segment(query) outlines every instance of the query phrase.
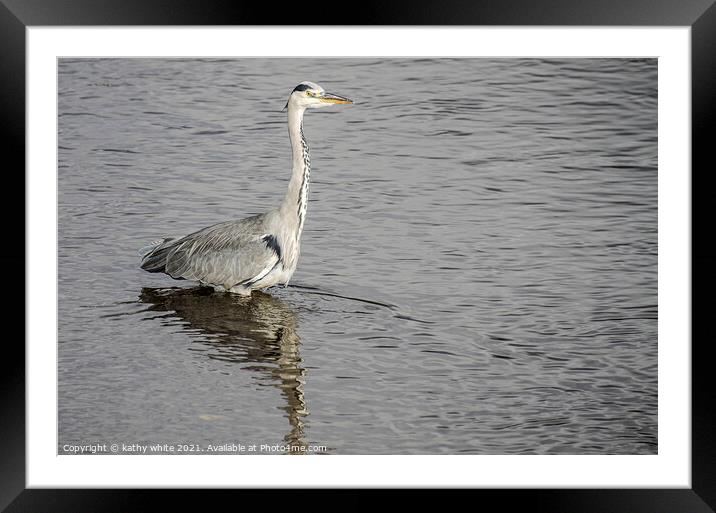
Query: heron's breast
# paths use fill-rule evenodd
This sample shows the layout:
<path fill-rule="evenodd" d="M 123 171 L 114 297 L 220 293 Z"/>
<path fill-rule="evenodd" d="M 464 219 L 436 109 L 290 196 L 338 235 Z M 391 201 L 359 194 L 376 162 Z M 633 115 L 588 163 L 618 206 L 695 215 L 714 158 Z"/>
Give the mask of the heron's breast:
<path fill-rule="evenodd" d="M 283 265 L 284 269 L 292 271 L 297 267 L 298 260 L 300 253 L 300 242 L 294 242 L 288 244 L 283 257 Z"/>

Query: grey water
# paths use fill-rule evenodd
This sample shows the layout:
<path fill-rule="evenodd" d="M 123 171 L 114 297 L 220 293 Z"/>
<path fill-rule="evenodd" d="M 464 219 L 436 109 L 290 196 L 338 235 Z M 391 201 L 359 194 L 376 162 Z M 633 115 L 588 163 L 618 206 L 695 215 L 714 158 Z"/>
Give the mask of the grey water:
<path fill-rule="evenodd" d="M 657 452 L 657 65 L 656 59 L 59 59 L 58 64 L 58 454 L 69 454 L 77 444 L 166 444 L 210 455 L 209 445 L 257 444 L 262 453 L 308 452 L 334 454 L 653 454 Z M 294 86 L 305 79 L 355 100 L 354 104 L 307 112 L 304 124 L 313 166 L 300 263 L 288 288 L 272 288 L 246 299 L 140 270 L 137 249 L 160 236 L 186 234 L 214 223 L 260 213 L 281 201 L 292 166 L 283 104 Z"/>

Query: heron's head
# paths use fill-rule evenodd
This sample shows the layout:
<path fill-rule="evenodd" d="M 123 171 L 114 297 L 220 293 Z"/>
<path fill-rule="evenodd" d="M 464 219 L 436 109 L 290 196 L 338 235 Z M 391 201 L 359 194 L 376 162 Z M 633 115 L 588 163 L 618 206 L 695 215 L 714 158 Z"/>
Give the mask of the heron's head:
<path fill-rule="evenodd" d="M 354 103 L 350 99 L 334 94 L 326 92 L 322 87 L 315 83 L 306 81 L 301 83 L 294 88 L 286 104 L 285 108 L 294 107 L 305 109 L 306 108 L 318 108 L 336 104 L 349 104 Z"/>

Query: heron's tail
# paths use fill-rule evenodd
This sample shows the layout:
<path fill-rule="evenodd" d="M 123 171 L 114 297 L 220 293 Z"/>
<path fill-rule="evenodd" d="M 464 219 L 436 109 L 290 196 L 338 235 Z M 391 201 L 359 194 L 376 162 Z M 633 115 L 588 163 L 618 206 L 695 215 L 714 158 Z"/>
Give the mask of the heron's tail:
<path fill-rule="evenodd" d="M 142 259 L 141 268 L 149 272 L 165 272 L 166 259 L 173 246 L 169 243 L 176 239 L 173 237 L 167 237 L 169 238 L 158 239 L 143 247 L 138 251 L 139 255 Z"/>

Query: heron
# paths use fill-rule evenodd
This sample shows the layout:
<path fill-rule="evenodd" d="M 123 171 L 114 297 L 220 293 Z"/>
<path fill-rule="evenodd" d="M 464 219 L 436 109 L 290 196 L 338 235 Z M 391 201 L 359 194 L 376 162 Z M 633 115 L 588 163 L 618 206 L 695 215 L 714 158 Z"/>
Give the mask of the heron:
<path fill-rule="evenodd" d="M 241 219 L 218 223 L 182 237 L 166 237 L 159 239 L 140 249 L 141 268 L 152 273 L 165 273 L 173 278 L 197 281 L 216 290 L 247 296 L 253 291 L 281 284 L 287 286 L 296 269 L 300 252 L 300 241 L 306 217 L 311 163 L 309 149 L 303 130 L 303 118 L 307 109 L 325 107 L 337 104 L 352 104 L 352 100 L 326 91 L 316 83 L 303 81 L 293 89 L 284 108 L 287 112 L 289 137 L 292 150 L 292 172 L 285 195 L 278 206 L 262 214 Z"/>

